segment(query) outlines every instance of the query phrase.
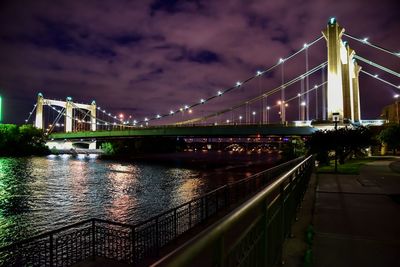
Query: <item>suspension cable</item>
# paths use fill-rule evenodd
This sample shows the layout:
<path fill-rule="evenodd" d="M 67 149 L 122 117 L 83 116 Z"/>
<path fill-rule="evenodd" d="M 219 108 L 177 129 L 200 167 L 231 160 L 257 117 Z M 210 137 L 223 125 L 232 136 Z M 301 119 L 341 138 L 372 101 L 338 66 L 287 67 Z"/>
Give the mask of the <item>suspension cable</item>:
<path fill-rule="evenodd" d="M 221 111 L 215 112 L 209 115 L 203 117 L 195 118 L 190 120 L 174 123 L 177 125 L 179 125 L 191 123 L 199 121 L 203 121 L 227 112 L 231 110 L 233 110 L 237 109 L 241 107 L 257 101 L 263 98 L 263 97 L 271 95 L 283 89 L 281 88 L 287 87 L 297 82 L 308 75 L 310 75 L 327 65 L 327 61 L 309 70 L 308 72 L 304 73 L 289 81 L 284 84 L 277 87 L 269 91 L 265 91 L 262 95 L 257 96 L 251 99 L 241 102 L 238 104 L 230 108 L 225 109 Z"/>
<path fill-rule="evenodd" d="M 361 39 L 356 37 L 349 34 L 344 33 L 344 36 L 348 37 L 361 43 L 365 44 L 381 51 L 395 56 L 399 58 L 400 57 L 400 53 L 399 52 L 395 52 L 391 51 L 390 50 L 374 44 L 370 43 L 367 38 Z"/>
<path fill-rule="evenodd" d="M 309 43 L 304 45 L 303 47 L 287 57 L 279 59 L 279 61 L 275 64 L 266 69 L 259 71 L 254 75 L 241 82 L 238 82 L 233 86 L 223 90 L 218 91 L 217 94 L 200 100 L 201 101 L 190 105 L 186 105 L 182 108 L 176 109 L 177 110 L 172 110 L 168 113 L 162 114 L 157 114 L 156 116 L 147 118 L 148 119 L 141 120 L 137 122 L 138 124 L 155 120 L 160 119 L 166 117 L 173 116 L 175 113 L 184 112 L 184 111 L 195 107 L 209 102 L 211 100 L 215 99 L 224 94 L 231 91 L 241 87 L 245 84 L 249 82 L 257 77 L 261 76 L 271 71 L 280 65 L 284 62 L 294 57 L 306 49 L 312 46 L 316 43 L 323 39 L 323 36 L 321 36 Z"/>
<path fill-rule="evenodd" d="M 47 133 L 50 134 L 53 130 L 55 128 L 56 122 L 57 124 L 59 120 L 62 116 L 62 113 L 58 113 L 56 117 L 53 121 L 53 122 L 50 127 L 50 128 L 47 129 Z M 60 111 L 62 112 L 66 109 L 64 108 Z"/>
<path fill-rule="evenodd" d="M 31 117 L 37 106 L 37 104 L 34 104 L 34 105 L 33 109 L 29 112 L 29 116 L 28 117 L 25 121 L 25 123 L 29 123 L 28 122 Z"/>
<path fill-rule="evenodd" d="M 366 71 L 361 69 L 361 72 L 380 81 L 393 87 L 399 90 L 400 90 L 400 85 L 396 85 L 381 78 L 376 75 L 374 75 Z"/>
<path fill-rule="evenodd" d="M 355 58 L 364 62 L 370 65 L 380 69 L 395 76 L 400 78 L 400 73 L 397 72 L 385 67 L 374 62 L 357 55 L 358 54 L 354 55 Z"/>

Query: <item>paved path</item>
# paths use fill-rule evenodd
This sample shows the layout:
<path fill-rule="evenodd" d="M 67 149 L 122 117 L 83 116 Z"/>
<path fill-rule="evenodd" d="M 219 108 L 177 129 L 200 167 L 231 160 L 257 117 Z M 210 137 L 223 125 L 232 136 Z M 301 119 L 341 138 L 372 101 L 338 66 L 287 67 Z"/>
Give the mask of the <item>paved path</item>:
<path fill-rule="evenodd" d="M 400 204 L 398 200 L 400 193 L 400 173 L 393 171 L 393 160 L 378 160 L 363 166 L 359 175 L 349 175 L 319 174 L 316 194 L 315 211 L 313 220 L 315 232 L 313 251 L 314 257 L 314 266 L 318 267 L 375 266 L 400 266 Z M 394 163 L 395 169 L 399 166 L 400 162 Z"/>

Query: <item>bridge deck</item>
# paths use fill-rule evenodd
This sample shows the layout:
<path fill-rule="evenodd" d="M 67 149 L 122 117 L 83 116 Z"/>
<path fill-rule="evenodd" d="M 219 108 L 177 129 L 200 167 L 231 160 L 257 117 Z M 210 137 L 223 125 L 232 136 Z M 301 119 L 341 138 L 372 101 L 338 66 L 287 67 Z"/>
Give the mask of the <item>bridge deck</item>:
<path fill-rule="evenodd" d="M 296 126 L 270 125 L 219 125 L 217 126 L 166 126 L 154 127 L 136 128 L 120 130 L 100 131 L 71 132 L 67 133 L 54 133 L 49 136 L 52 139 L 96 139 L 119 138 L 132 137 L 161 136 L 202 137 L 249 136 L 253 135 L 272 136 L 305 136 L 310 135 L 317 130 L 313 127 L 305 126 L 300 127 Z"/>

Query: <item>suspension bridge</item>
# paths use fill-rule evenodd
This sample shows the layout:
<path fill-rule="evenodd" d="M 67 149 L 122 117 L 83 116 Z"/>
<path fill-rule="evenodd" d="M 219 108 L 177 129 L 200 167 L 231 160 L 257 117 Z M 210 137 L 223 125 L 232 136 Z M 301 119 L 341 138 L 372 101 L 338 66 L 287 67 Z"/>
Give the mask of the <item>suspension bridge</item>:
<path fill-rule="evenodd" d="M 59 140 L 87 139 L 94 140 L 104 138 L 138 136 L 227 136 L 308 135 L 317 129 L 311 121 L 321 121 L 321 125 L 339 121 L 343 125 L 348 122 L 352 124 L 376 124 L 382 121 L 363 120 L 360 100 L 359 75 L 363 74 L 387 85 L 397 93 L 400 87 L 392 82 L 362 69 L 362 64 L 367 64 L 399 79 L 400 73 L 355 53 L 350 46 L 350 41 L 355 41 L 400 59 L 400 54 L 344 32 L 343 28 L 332 17 L 319 37 L 267 69 L 258 71 L 252 76 L 212 95 L 172 110 L 138 119 L 133 116 L 128 118 L 110 113 L 98 106 L 94 101 L 89 104 L 75 103 L 69 96 L 65 101 L 48 99 L 40 94 L 26 122 L 34 118 L 34 126 L 44 130 L 50 139 Z M 86 260 L 107 260 L 108 265 L 118 266 L 118 262 L 140 266 L 152 263 L 156 266 L 275 266 L 282 258 L 282 248 L 284 241 L 290 234 L 291 225 L 296 217 L 296 212 L 306 190 L 314 164 L 313 156 L 296 159 L 230 184 L 225 185 L 206 194 L 137 224 L 126 224 L 93 218 L 0 248 L 0 257 L 7 266 L 70 266 Z M 198 116 L 193 116 L 195 110 L 233 94 L 252 82 L 277 72 L 278 67 L 281 71 L 281 81 L 279 85 L 261 90 L 257 95 L 241 100 L 212 112 Z M 285 79 L 285 63 L 305 52 L 305 71 L 290 79 Z M 308 51 L 323 39 L 327 42 L 327 59 L 310 67 Z M 313 87 L 309 84 L 319 72 L 322 78 Z M 298 112 L 291 112 L 287 112 L 293 105 Z M 278 116 L 272 116 L 271 110 L 277 110 Z M 278 95 L 274 102 L 270 100 L 273 95 Z M 170 118 L 173 122 L 163 123 Z M 311 106 L 316 110 L 312 114 Z M 344 42 L 343 37 L 350 39 Z M 93 261 L 87 264 L 93 266 Z"/>
<path fill-rule="evenodd" d="M 32 121 L 36 127 L 44 130 L 51 140 L 71 140 L 78 139 L 93 140 L 121 137 L 152 136 L 199 136 L 203 137 L 214 136 L 243 136 L 260 135 L 301 136 L 310 134 L 320 127 L 314 122 L 324 122 L 322 128 L 330 124 L 335 117 L 343 125 L 347 123 L 369 125 L 383 124 L 382 120 L 363 120 L 360 99 L 359 77 L 363 75 L 374 79 L 391 88 L 396 92 L 400 91 L 400 86 L 362 68 L 363 64 L 380 70 L 396 78 L 400 77 L 399 73 L 356 53 L 350 46 L 353 41 L 387 54 L 399 58 L 400 54 L 372 43 L 365 38 L 360 38 L 349 34 L 337 23 L 336 19 L 331 18 L 320 36 L 308 43 L 287 57 L 279 59 L 277 63 L 256 73 L 243 81 L 238 81 L 232 86 L 224 89 L 216 90 L 215 94 L 172 109 L 164 113 L 158 113 L 140 118 L 133 116 L 115 115 L 97 105 L 95 101 L 89 104 L 75 103 L 71 97 L 67 97 L 65 101 L 48 99 L 39 93 L 35 104 L 25 123 Z M 194 112 L 237 92 L 249 88 L 251 84 L 271 75 L 278 76 L 280 71 L 280 84 L 267 88 L 261 88 L 257 94 L 224 107 L 207 113 Z M 288 80 L 285 76 L 285 69 L 290 61 L 304 53 L 305 57 L 304 70 Z M 327 60 L 322 60 L 311 67 L 309 61 L 311 49 L 322 40 L 326 40 Z M 310 85 L 311 80 L 316 85 Z"/>

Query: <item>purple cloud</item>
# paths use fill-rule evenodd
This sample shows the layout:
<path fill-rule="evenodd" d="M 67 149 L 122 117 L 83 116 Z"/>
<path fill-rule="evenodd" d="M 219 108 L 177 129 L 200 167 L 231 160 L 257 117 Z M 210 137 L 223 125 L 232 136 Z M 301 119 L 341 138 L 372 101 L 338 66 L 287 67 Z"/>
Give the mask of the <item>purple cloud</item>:
<path fill-rule="evenodd" d="M 335 16 L 347 32 L 360 37 L 369 36 L 374 43 L 393 49 L 398 49 L 400 22 L 397 15 L 397 4 L 395 0 L 367 1 L 236 1 L 159 1 L 5 1 L 0 6 L 0 90 L 8 107 L 6 114 L 6 122 L 23 122 L 33 103 L 38 92 L 43 92 L 46 97 L 60 99 L 70 96 L 80 102 L 89 102 L 94 98 L 100 106 L 114 113 L 124 112 L 140 119 L 144 117 L 167 112 L 215 94 L 218 90 L 232 86 L 235 82 L 252 76 L 259 70 L 275 64 L 279 59 L 302 47 L 304 43 L 319 37 L 329 17 Z M 204 115 L 222 108 L 226 108 L 280 84 L 281 78 L 280 68 L 274 72 L 206 105 L 197 107 L 192 116 Z M 365 76 L 360 76 L 363 118 L 376 118 L 384 105 L 392 101 L 393 89 Z M 399 71 L 398 59 L 386 55 L 349 40 L 350 46 L 355 48 L 357 53 L 395 70 Z M 305 71 L 305 55 L 300 55 L 285 65 L 285 81 Z M 310 67 L 315 66 L 326 59 L 325 45 L 322 41 L 309 51 Z M 300 83 L 287 89 L 287 96 L 296 95 L 300 89 Z M 294 104 L 289 109 L 290 119 L 297 119 L 297 109 Z M 310 78 L 310 86 L 321 81 L 321 72 Z M 311 112 L 315 112 L 315 97 L 312 93 Z M 268 100 L 271 105 L 280 97 L 276 94 Z M 398 83 L 393 77 L 381 75 L 389 80 Z M 365 64 L 364 68 L 369 71 L 377 71 Z M 273 117 L 278 119 L 275 111 Z"/>

